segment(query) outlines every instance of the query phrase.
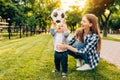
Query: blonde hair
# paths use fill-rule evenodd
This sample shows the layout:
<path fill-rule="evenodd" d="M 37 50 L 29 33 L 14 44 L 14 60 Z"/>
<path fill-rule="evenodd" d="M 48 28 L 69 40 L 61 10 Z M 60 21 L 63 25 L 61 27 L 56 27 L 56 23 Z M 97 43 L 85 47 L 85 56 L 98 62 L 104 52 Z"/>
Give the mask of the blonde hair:
<path fill-rule="evenodd" d="M 83 29 L 82 28 L 78 28 L 76 31 L 76 40 L 83 42 L 84 42 L 83 37 Z"/>
<path fill-rule="evenodd" d="M 101 49 L 101 39 L 100 32 L 98 26 L 98 18 L 93 14 L 86 14 L 84 15 L 91 24 L 92 22 L 92 26 L 90 27 L 90 31 L 95 34 L 97 34 L 99 39 L 98 42 L 97 51 L 100 51 Z"/>

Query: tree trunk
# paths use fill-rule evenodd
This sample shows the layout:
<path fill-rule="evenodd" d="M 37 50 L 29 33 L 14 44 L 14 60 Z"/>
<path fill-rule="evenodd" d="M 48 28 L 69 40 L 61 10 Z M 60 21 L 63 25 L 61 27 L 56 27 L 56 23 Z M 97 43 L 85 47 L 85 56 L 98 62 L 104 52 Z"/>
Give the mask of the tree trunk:
<path fill-rule="evenodd" d="M 22 38 L 21 31 L 21 24 L 20 27 L 20 38 Z"/>
<path fill-rule="evenodd" d="M 107 37 L 107 23 L 105 23 L 103 29 L 103 37 Z"/>
<path fill-rule="evenodd" d="M 26 36 L 28 36 L 28 26 L 26 26 Z"/>
<path fill-rule="evenodd" d="M 32 36 L 32 25 L 30 28 L 30 36 Z"/>
<path fill-rule="evenodd" d="M 8 30 L 9 36 L 8 34 L 10 40 L 11 38 L 11 30 L 10 26 L 8 26 Z"/>

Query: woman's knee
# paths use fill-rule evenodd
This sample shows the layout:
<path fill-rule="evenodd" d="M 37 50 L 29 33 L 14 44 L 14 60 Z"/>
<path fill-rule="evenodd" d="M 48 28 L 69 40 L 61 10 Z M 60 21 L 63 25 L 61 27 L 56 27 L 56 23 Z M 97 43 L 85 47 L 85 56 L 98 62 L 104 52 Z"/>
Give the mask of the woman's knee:
<path fill-rule="evenodd" d="M 78 50 L 84 47 L 85 44 L 81 42 L 77 41 L 76 41 L 73 46 L 74 47 L 78 49 Z"/>

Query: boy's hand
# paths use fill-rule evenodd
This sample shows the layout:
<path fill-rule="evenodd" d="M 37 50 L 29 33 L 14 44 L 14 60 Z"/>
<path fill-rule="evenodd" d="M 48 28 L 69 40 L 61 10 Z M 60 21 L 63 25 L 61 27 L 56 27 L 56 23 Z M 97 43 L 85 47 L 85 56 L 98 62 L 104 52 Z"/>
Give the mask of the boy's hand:
<path fill-rule="evenodd" d="M 65 21 L 64 19 L 63 24 L 64 31 L 68 31 L 67 24 L 66 23 L 66 19 Z"/>
<path fill-rule="evenodd" d="M 52 25 L 54 26 L 55 25 L 54 21 L 51 21 Z"/>
<path fill-rule="evenodd" d="M 51 22 L 51 27 L 54 28 L 55 26 L 55 24 L 52 20 Z"/>

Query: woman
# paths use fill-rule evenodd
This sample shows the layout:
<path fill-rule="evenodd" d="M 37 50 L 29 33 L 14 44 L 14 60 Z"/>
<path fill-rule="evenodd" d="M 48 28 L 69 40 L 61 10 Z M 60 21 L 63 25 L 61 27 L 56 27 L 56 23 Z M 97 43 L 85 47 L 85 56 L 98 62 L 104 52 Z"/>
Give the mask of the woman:
<path fill-rule="evenodd" d="M 69 44 L 62 43 L 61 45 L 57 45 L 57 48 L 64 49 L 62 50 L 67 49 L 68 49 L 68 53 L 74 57 L 77 58 L 85 60 L 85 64 L 77 68 L 76 70 L 90 70 L 94 68 L 98 65 L 100 58 L 101 41 L 100 33 L 98 27 L 98 21 L 97 17 L 93 14 L 85 14 L 82 19 L 81 22 L 81 26 L 83 29 L 83 37 L 82 37 L 84 41 L 84 43 L 83 41 L 84 45 L 83 48 L 73 47 L 72 45 L 76 40 L 75 35 L 70 42 L 69 43 Z M 76 45 L 81 45 L 80 43 Z"/>

